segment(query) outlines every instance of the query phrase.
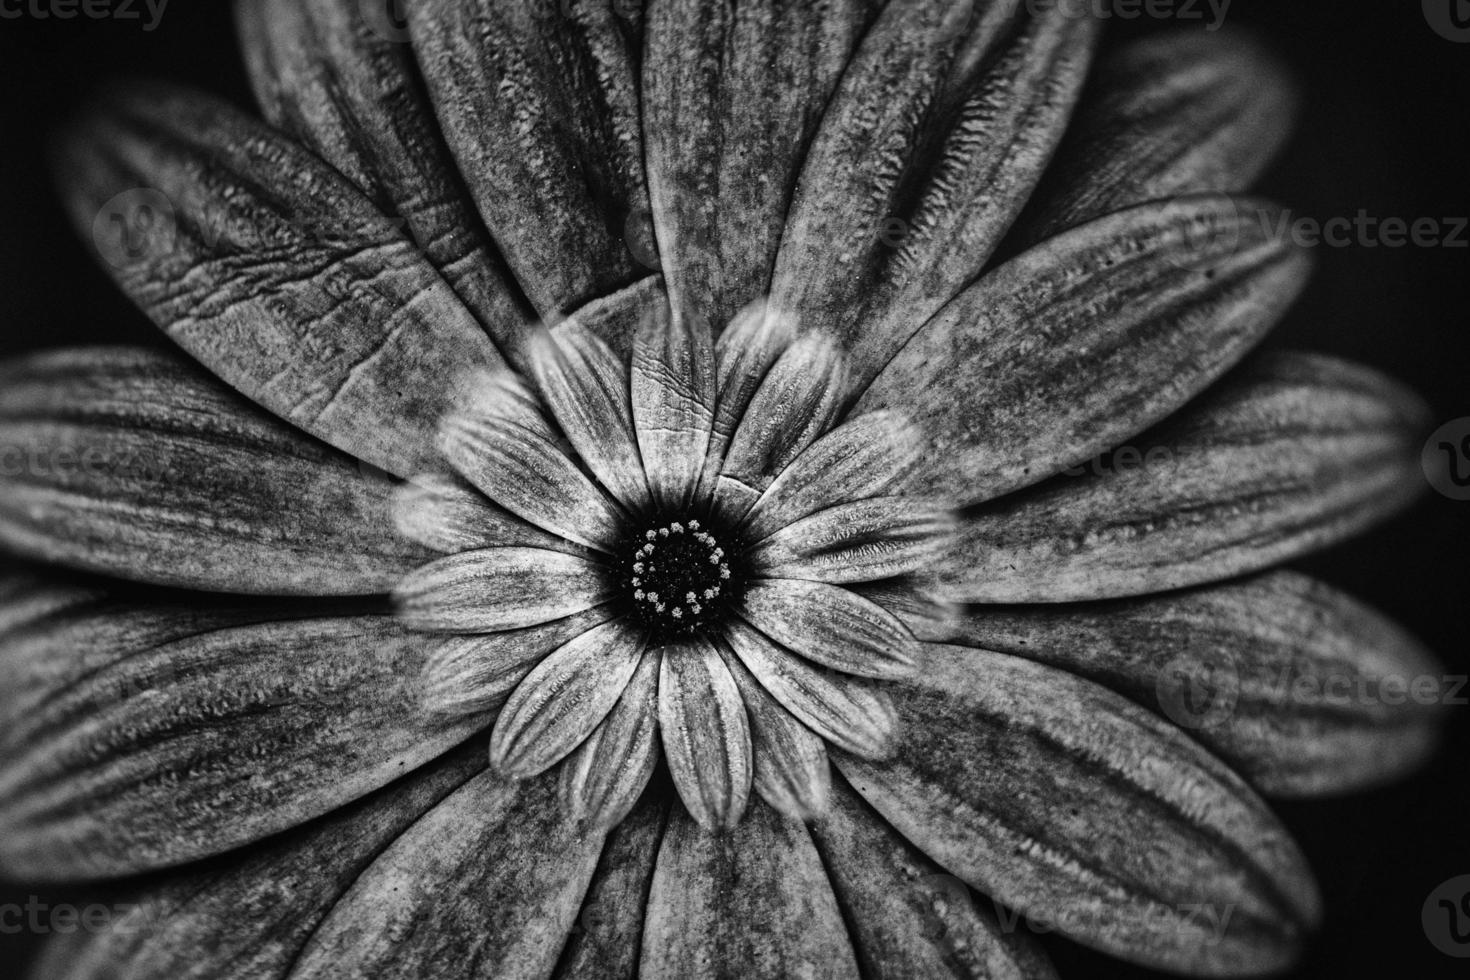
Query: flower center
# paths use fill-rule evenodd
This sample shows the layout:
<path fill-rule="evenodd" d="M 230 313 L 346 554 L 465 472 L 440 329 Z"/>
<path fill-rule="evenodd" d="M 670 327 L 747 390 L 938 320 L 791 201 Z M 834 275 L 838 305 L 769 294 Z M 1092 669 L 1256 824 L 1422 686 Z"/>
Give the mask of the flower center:
<path fill-rule="evenodd" d="M 693 518 L 674 520 L 657 518 L 641 533 L 629 539 L 619 571 L 619 585 L 636 618 L 657 633 L 686 633 L 719 619 L 737 595 L 742 580 L 732 535 L 723 533 L 710 522 Z"/>

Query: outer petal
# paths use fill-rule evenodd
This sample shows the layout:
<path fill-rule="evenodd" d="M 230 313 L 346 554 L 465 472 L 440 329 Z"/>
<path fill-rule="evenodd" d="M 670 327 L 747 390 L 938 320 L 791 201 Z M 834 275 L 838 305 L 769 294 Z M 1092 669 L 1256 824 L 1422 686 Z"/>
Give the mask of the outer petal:
<path fill-rule="evenodd" d="M 1016 4 L 985 4 L 972 0 L 905 0 L 887 5 L 865 37 L 828 110 L 808 155 L 773 275 L 772 301 L 775 308 L 799 314 L 805 327 L 837 338 L 853 353 L 853 375 L 868 380 L 923 322 L 977 275 L 1025 201 L 1060 138 L 1089 61 L 1095 21 L 1057 3 L 1033 14 L 1018 13 Z"/>
<path fill-rule="evenodd" d="M 307 619 L 315 610 L 277 604 L 200 609 L 198 600 L 139 604 L 95 588 L 46 586 L 26 588 L 8 601 L 32 611 L 12 618 L 0 642 L 0 759 L 0 863 L 10 875 L 49 879 L 116 875 L 167 866 L 225 851 L 295 826 L 369 793 L 458 743 L 488 723 L 484 715 L 447 721 L 426 715 L 418 705 L 418 676 L 434 642 L 376 614 Z"/>
<path fill-rule="evenodd" d="M 845 589 L 823 583 L 790 579 L 772 579 L 753 582 L 745 591 L 739 612 L 753 626 L 778 643 L 809 660 L 854 676 L 881 678 L 904 676 L 913 666 L 917 646 L 907 628 L 884 608 Z"/>
<path fill-rule="evenodd" d="M 394 497 L 393 512 L 395 527 L 403 536 L 439 553 L 448 554 L 499 546 L 534 547 L 578 553 L 578 546 L 531 524 L 498 507 L 460 478 L 446 474 L 431 474 L 416 477 L 399 487 Z"/>
<path fill-rule="evenodd" d="M 1385 782 L 1421 761 L 1431 749 L 1454 682 L 1419 644 L 1380 615 L 1329 587 L 1295 574 L 1280 571 L 1239 583 L 1169 596 L 1065 608 L 972 609 L 961 621 L 957 642 L 1033 659 L 1085 676 L 1162 712 L 1266 793 L 1296 797 L 1355 790 Z"/>
<path fill-rule="evenodd" d="M 1000 980 L 1039 980 L 1056 976 L 1039 945 L 995 917 L 995 910 L 958 880 L 933 864 L 870 809 L 845 783 L 838 781 L 828 812 L 812 831 L 851 933 L 863 976 L 877 980 L 909 980 L 916 977 Z"/>
<path fill-rule="evenodd" d="M 453 633 L 489 633 L 533 626 L 576 614 L 602 604 L 609 596 L 609 578 L 602 569 L 581 557 L 533 548 L 505 547 L 466 552 L 439 559 L 404 576 L 393 593 L 399 615 L 406 624 L 420 630 Z"/>
<path fill-rule="evenodd" d="M 318 929 L 292 972 L 293 978 L 460 976 L 500 980 L 540 980 L 551 972 L 573 926 L 602 851 L 603 837 L 580 834 L 556 799 L 554 776 L 516 784 L 485 772 L 446 799 L 392 844 L 355 883 Z"/>
<path fill-rule="evenodd" d="M 484 766 L 483 752 L 477 746 L 461 749 L 367 798 L 303 828 L 250 849 L 122 891 L 112 909 L 119 914 L 104 931 L 81 930 L 58 938 L 48 949 L 34 975 L 61 980 L 282 980 L 331 908 L 392 841 Z"/>
<path fill-rule="evenodd" d="M 264 124 L 208 97 L 161 88 L 130 89 L 75 129 L 62 151 L 71 213 L 80 230 L 97 243 L 116 280 L 169 336 L 236 389 L 289 422 L 364 460 L 405 478 L 434 465 L 433 428 L 452 402 L 458 373 L 502 363 L 489 337 L 411 241 L 335 170 Z"/>
<path fill-rule="evenodd" d="M 631 24 L 621 21 L 608 0 L 550 4 L 523 0 L 427 0 L 406 5 L 413 45 L 447 139 L 484 220 L 526 293 L 544 320 L 554 320 L 644 274 L 633 256 L 653 257 L 641 216 L 647 212 Z"/>
<path fill-rule="evenodd" d="M 408 234 L 513 362 L 522 366 L 522 342 L 533 317 L 490 240 L 458 174 L 416 72 L 411 50 L 389 25 L 390 8 L 344 0 L 241 0 L 235 6 L 246 64 L 258 100 L 268 121 L 305 143 L 345 176 L 387 215 L 400 216 Z"/>
<path fill-rule="evenodd" d="M 977 503 L 1038 481 L 1120 443 L 1179 408 L 1237 362 L 1273 326 L 1306 281 L 1307 254 L 1270 234 L 1265 212 L 1218 195 L 1144 206 L 1112 215 L 1047 242 L 985 276 L 921 329 L 869 388 L 858 409 L 901 409 L 924 433 L 924 460 L 910 482 L 910 490 Z"/>
<path fill-rule="evenodd" d="M 700 825 L 712 832 L 735 828 L 745 812 L 752 780 L 752 742 L 747 714 L 737 686 L 720 652 L 707 639 L 695 638 L 684 643 L 663 647 L 659 684 L 659 722 L 665 759 L 675 786 L 688 811 Z"/>
<path fill-rule="evenodd" d="M 1403 507 L 1422 487 L 1418 458 L 1425 410 L 1414 395 L 1376 372 L 1315 355 L 1272 355 L 1250 365 L 1201 402 L 1124 451 L 1094 463 L 1094 474 L 1060 479 L 964 520 L 954 551 L 942 561 L 943 589 L 954 598 L 985 602 L 1044 602 L 1113 597 L 1174 589 L 1257 570 L 1347 537 Z"/>
<path fill-rule="evenodd" d="M 826 810 L 831 783 L 830 769 L 823 740 L 798 720 L 768 693 L 737 657 L 726 657 L 726 662 L 736 682 L 750 722 L 753 752 L 753 787 L 767 803 L 786 816 L 801 820 L 813 820 Z"/>
<path fill-rule="evenodd" d="M 709 978 L 780 980 L 791 977 L 847 979 L 859 975 L 843 922 L 820 858 L 803 826 L 758 803 L 728 834 L 711 835 L 681 812 L 672 816 L 658 858 L 649 897 L 639 974 L 645 980 L 703 980 Z"/>
<path fill-rule="evenodd" d="M 827 3 L 789 3 L 763 0 L 752 4 L 658 2 L 649 11 L 644 40 L 643 91 L 651 202 L 663 269 L 676 310 L 701 316 L 718 331 L 747 303 L 764 297 L 802 155 L 867 20 L 869 0 L 837 0 Z"/>
<path fill-rule="evenodd" d="M 1296 93 L 1283 63 L 1247 33 L 1227 27 L 1219 33 L 1183 30 L 1157 32 L 1124 44 L 1100 61 L 1086 88 L 1066 136 L 1017 230 L 1017 238 L 1031 244 L 1110 212 L 1148 201 L 1202 192 L 1237 192 L 1247 190 L 1288 138 L 1296 112 Z"/>
<path fill-rule="evenodd" d="M 609 713 L 561 766 L 561 800 L 583 824 L 604 830 L 617 825 L 629 814 L 647 785 L 660 756 L 658 731 L 661 654 L 656 650 L 644 651 L 636 670 Z"/>
<path fill-rule="evenodd" d="M 1290 965 L 1305 932 L 1319 917 L 1319 900 L 1302 857 L 1283 828 L 1237 776 L 1172 727 L 1106 690 L 1059 671 L 1015 658 L 957 647 L 930 646 L 924 672 L 903 688 L 899 703 L 905 731 L 897 758 L 881 765 L 835 755 L 834 762 L 875 809 L 940 865 L 1007 906 L 1083 943 L 1155 968 L 1206 975 L 1270 972 Z"/>
<path fill-rule="evenodd" d="M 0 439 L 5 461 L 0 477 L 0 544 L 31 557 L 151 583 L 240 593 L 319 594 L 379 593 L 429 554 L 395 535 L 391 514 L 392 484 L 267 416 L 178 358 L 134 349 L 98 348 L 40 354 L 0 367 Z"/>

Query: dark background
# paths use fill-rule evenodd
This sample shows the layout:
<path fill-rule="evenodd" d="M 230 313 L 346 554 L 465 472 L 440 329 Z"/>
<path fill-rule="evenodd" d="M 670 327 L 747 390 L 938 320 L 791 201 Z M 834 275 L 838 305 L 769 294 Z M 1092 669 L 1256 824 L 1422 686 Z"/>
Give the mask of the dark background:
<path fill-rule="evenodd" d="M 1324 0 L 1234 0 L 1227 21 L 1251 26 L 1270 39 L 1298 72 L 1306 99 L 1297 136 L 1259 189 L 1300 214 L 1324 220 L 1365 210 L 1379 218 L 1470 217 L 1470 44 L 1452 43 L 1430 29 L 1418 2 Z M 45 136 L 92 85 L 120 75 L 148 74 L 188 81 L 249 103 L 226 3 L 173 0 L 155 32 L 144 32 L 141 21 L 0 20 L 0 355 L 75 341 L 160 343 L 158 332 L 115 290 L 69 227 L 50 188 L 45 159 Z M 1470 765 L 1470 709 L 1458 708 L 1443 750 L 1427 770 L 1382 792 L 1278 807 L 1313 863 L 1324 895 L 1328 919 L 1296 976 L 1464 977 L 1470 962 L 1445 956 L 1429 945 L 1421 925 L 1421 907 L 1432 889 L 1450 877 L 1470 873 Z M 1314 283 L 1272 342 L 1341 354 L 1379 367 L 1408 382 L 1428 399 L 1439 422 L 1470 415 L 1470 248 L 1321 248 Z M 1362 597 L 1417 632 L 1444 660 L 1450 675 L 1470 672 L 1464 625 L 1470 588 L 1464 550 L 1470 539 L 1470 502 L 1456 503 L 1430 491 L 1412 511 L 1375 532 L 1299 566 Z M 1063 977 L 1152 977 L 1058 941 L 1050 947 Z M 20 966 L 33 939 L 0 934 L 0 976 Z M 1113 22 L 1113 37 L 1169 24 Z M 26 900 L 0 888 L 0 903 Z"/>

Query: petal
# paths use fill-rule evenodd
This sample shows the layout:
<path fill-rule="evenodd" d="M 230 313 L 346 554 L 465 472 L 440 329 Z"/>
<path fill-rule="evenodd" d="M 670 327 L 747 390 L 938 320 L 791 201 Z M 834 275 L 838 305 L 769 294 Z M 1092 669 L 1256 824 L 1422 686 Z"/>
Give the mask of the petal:
<path fill-rule="evenodd" d="M 342 0 L 269 0 L 234 5 L 250 81 L 267 121 L 303 142 L 339 171 L 387 215 L 400 217 L 408 235 L 515 364 L 522 364 L 522 344 L 533 317 L 490 240 L 458 174 L 419 79 L 409 46 L 386 27 L 386 9 Z"/>
<path fill-rule="evenodd" d="M 530 367 L 544 402 L 585 465 L 610 494 L 629 508 L 645 508 L 649 501 L 649 490 L 634 430 L 628 370 L 622 360 L 594 333 L 574 319 L 561 323 L 553 332 L 537 334 L 531 341 Z"/>
<path fill-rule="evenodd" d="M 1289 137 L 1298 101 L 1285 65 L 1251 34 L 1227 27 L 1217 33 L 1192 30 L 1162 31 L 1129 41 L 1101 60 L 1089 81 L 1066 136 L 1033 199 L 1033 209 L 1018 223 L 1017 238 L 1031 244 L 1098 217 L 1142 202 L 1204 192 L 1239 192 L 1248 189 Z"/>
<path fill-rule="evenodd" d="M 158 87 L 141 87 L 111 98 L 73 131 L 63 147 L 60 171 L 69 174 L 68 205 L 78 228 L 96 244 L 116 281 L 171 338 L 233 387 L 280 417 L 367 462 L 405 477 L 433 466 L 433 429 L 454 398 L 453 382 L 462 371 L 501 365 L 494 345 L 460 300 L 398 228 L 332 168 L 265 125 L 209 97 Z"/>
<path fill-rule="evenodd" d="M 837 782 L 829 812 L 811 829 L 843 911 L 864 976 L 873 980 L 908 980 L 912 978 L 987 978 L 991 980 L 1049 980 L 1056 976 L 1039 945 L 985 908 L 960 880 L 944 872 L 892 829 L 841 781 Z"/>
<path fill-rule="evenodd" d="M 833 760 L 859 793 L 891 824 L 937 863 L 999 902 L 1081 943 L 1150 967 L 1202 975 L 1273 972 L 1288 967 L 1321 911 L 1306 863 L 1284 829 L 1238 777 L 1176 729 L 1104 689 L 1051 668 L 999 654 L 930 645 L 924 672 L 899 688 L 903 733 L 896 759 L 878 765 L 837 754 Z"/>
<path fill-rule="evenodd" d="M 742 623 L 734 622 L 726 626 L 725 638 L 740 661 L 772 696 L 802 723 L 833 745 L 863 757 L 882 758 L 889 752 L 896 716 L 887 695 L 875 685 L 845 674 L 822 669 L 781 648 L 764 635 Z"/>
<path fill-rule="evenodd" d="M 466 746 L 391 785 L 312 824 L 252 848 L 163 877 L 131 885 L 115 895 L 105 930 L 81 929 L 53 940 L 34 975 L 50 978 L 168 978 L 172 980 L 218 980 L 223 977 L 283 980 L 323 918 L 383 849 L 434 806 L 484 767 L 483 752 Z"/>
<path fill-rule="evenodd" d="M 952 553 L 943 560 L 943 590 L 953 598 L 978 602 L 1048 602 L 1123 596 L 1181 588 L 1257 570 L 1348 537 L 1405 506 L 1420 490 L 1419 450 L 1425 410 L 1414 395 L 1378 373 L 1322 356 L 1270 355 L 1247 366 L 1215 392 L 1137 443 L 1093 464 L 1080 478 L 1065 477 L 965 519 Z"/>
<path fill-rule="evenodd" d="M 423 0 L 405 9 L 416 55 L 449 144 L 484 220 L 525 292 L 544 320 L 557 320 L 579 306 L 643 275 L 634 257 L 653 253 L 636 218 L 647 213 L 636 79 L 631 41 L 609 3 L 548 4 L 519 0 Z"/>
<path fill-rule="evenodd" d="M 516 688 L 497 719 L 490 743 L 491 765 L 509 778 L 524 779 L 540 774 L 570 754 L 610 714 L 644 658 L 645 636 L 621 620 L 615 619 L 586 631 L 545 658 Z"/>
<path fill-rule="evenodd" d="M 757 541 L 807 516 L 840 504 L 881 496 L 899 484 L 921 457 L 922 433 L 893 412 L 883 411 L 860 415 L 843 423 L 810 446 L 777 476 L 746 516 L 746 534 Z"/>
<path fill-rule="evenodd" d="M 614 612 L 606 605 L 540 625 L 484 635 L 445 637 L 440 640 L 425 664 L 423 703 L 425 710 L 448 716 L 483 714 L 500 707 L 531 670 L 550 653 L 611 618 Z"/>
<path fill-rule="evenodd" d="M 312 937 L 292 973 L 292 978 L 473 976 L 512 980 L 540 980 L 551 972 L 573 926 L 602 849 L 602 837 L 580 835 L 556 801 L 554 776 L 517 784 L 487 772 L 470 781 L 403 834 L 362 874 Z"/>
<path fill-rule="evenodd" d="M 924 432 L 924 460 L 908 489 L 977 503 L 1036 482 L 1118 444 L 1175 411 L 1237 362 L 1275 324 L 1305 283 L 1307 253 L 1272 233 L 1268 212 L 1220 195 L 1146 205 L 1113 215 L 1055 238 L 985 276 L 929 322 L 875 380 L 858 409 L 899 408 Z"/>
<path fill-rule="evenodd" d="M 643 462 L 655 500 L 666 509 L 685 507 L 699 480 L 710 438 L 716 391 L 712 338 L 707 323 L 697 316 L 671 315 L 668 307 L 651 307 L 641 320 L 634 344 L 630 374 L 632 410 Z"/>
<path fill-rule="evenodd" d="M 749 623 L 772 640 L 811 661 L 845 673 L 863 677 L 888 678 L 903 676 L 913 668 L 918 645 L 900 621 L 881 607 L 845 589 L 823 583 L 786 579 L 763 579 L 750 583 L 742 599 L 740 613 Z"/>
<path fill-rule="evenodd" d="M 127 348 L 92 348 L 35 355 L 0 366 L 0 543 L 28 557 L 155 584 L 242 593 L 327 595 L 382 592 L 428 554 L 396 536 L 391 519 L 392 483 L 269 417 L 175 356 Z"/>
<path fill-rule="evenodd" d="M 914 572 L 926 567 L 943 552 L 954 529 L 954 519 L 947 505 L 910 497 L 883 497 L 832 506 L 793 523 L 760 542 L 749 553 L 750 560 L 773 577 L 804 579 L 838 584 L 878 580 Z"/>
<path fill-rule="evenodd" d="M 715 485 L 731 440 L 752 399 L 771 367 L 794 339 L 797 327 L 794 319 L 774 313 L 763 300 L 757 300 L 740 311 L 726 329 L 718 335 L 714 350 L 718 394 L 712 421 L 711 435 L 701 485 L 702 492 L 708 493 Z"/>
<path fill-rule="evenodd" d="M 842 355 L 823 337 L 812 336 L 801 339 L 787 348 L 762 380 L 731 439 L 717 485 L 717 493 L 736 514 L 743 514 L 795 458 L 833 425 L 843 408 L 847 384 L 845 364 Z"/>
<path fill-rule="evenodd" d="M 682 813 L 672 815 L 660 849 L 649 895 L 639 974 L 643 980 L 698 980 L 718 978 L 749 980 L 784 980 L 789 977 L 846 979 L 859 975 L 841 916 L 819 856 L 802 824 L 783 817 L 758 803 L 744 820 L 725 834 L 712 835 Z"/>
<path fill-rule="evenodd" d="M 651 794 L 633 812 L 610 831 L 592 884 L 583 900 L 580 915 L 558 963 L 555 980 L 632 980 L 637 974 L 637 962 L 647 897 L 670 808 Z"/>
<path fill-rule="evenodd" d="M 603 603 L 610 594 L 606 571 L 579 556 L 533 548 L 504 547 L 455 554 L 427 564 L 404 577 L 393 592 L 398 615 L 411 628 L 433 632 L 464 633 L 489 633 L 538 625 L 588 610 Z"/>
<path fill-rule="evenodd" d="M 400 486 L 394 496 L 393 511 L 395 527 L 405 537 L 432 550 L 444 554 L 501 546 L 532 547 L 575 552 L 575 545 L 528 523 L 499 508 L 458 477 L 442 474 L 426 474 Z"/>
<path fill-rule="evenodd" d="M 725 660 L 737 684 L 750 724 L 753 752 L 753 787 L 767 803 L 786 816 L 805 821 L 814 819 L 826 810 L 831 783 L 830 770 L 823 741 L 771 697 L 736 656 Z"/>
<path fill-rule="evenodd" d="M 790 4 L 763 0 L 736 8 L 727 4 L 667 3 L 650 8 L 644 36 L 643 92 L 649 189 L 662 266 L 677 311 L 700 314 L 718 330 L 745 304 L 764 297 L 802 155 L 866 22 L 869 4 L 863 0 L 843 0 L 826 4 Z"/>
<path fill-rule="evenodd" d="M 445 459 L 463 476 L 499 506 L 546 530 L 589 547 L 607 549 L 618 540 L 622 516 L 615 503 L 584 474 L 556 441 L 539 417 L 527 418 L 523 405 L 506 405 L 514 383 L 502 376 L 477 387 L 471 401 L 445 420 L 439 441 Z"/>
<path fill-rule="evenodd" d="M 684 642 L 663 647 L 659 685 L 659 718 L 664 755 L 676 789 L 688 811 L 701 826 L 712 831 L 729 830 L 739 824 L 745 811 L 751 785 L 752 749 L 748 719 L 738 688 L 719 651 L 707 640 L 697 636 Z"/>
<path fill-rule="evenodd" d="M 887 5 L 865 38 L 830 106 L 808 155 L 773 275 L 772 305 L 801 316 L 804 328 L 836 337 L 852 355 L 853 374 L 862 381 L 872 377 L 914 331 L 977 275 L 1029 195 L 1062 134 L 1089 61 L 1097 20 L 1059 4 L 1020 14 L 1015 4 L 983 5 L 970 0 L 925 0 Z"/>
<path fill-rule="evenodd" d="M 0 864 L 9 875 L 50 880 L 134 873 L 216 854 L 298 825 L 371 792 L 456 745 L 488 722 L 484 716 L 447 721 L 429 716 L 418 708 L 418 676 L 435 643 L 380 615 L 312 616 L 314 609 L 280 603 L 201 607 L 199 597 L 146 601 L 100 589 L 53 585 L 32 587 L 28 604 L 43 602 L 57 611 L 19 622 L 0 639 Z"/>
<path fill-rule="evenodd" d="M 1276 572 L 1235 584 L 1161 597 L 1066 608 L 973 609 L 962 621 L 958 642 L 1036 660 L 1087 677 L 1169 717 L 1267 794 L 1304 797 L 1370 788 L 1404 774 L 1432 751 L 1453 683 L 1435 659 L 1407 634 L 1379 614 L 1323 584 L 1293 573 Z"/>
<path fill-rule="evenodd" d="M 566 761 L 561 770 L 561 800 L 583 825 L 606 830 L 620 823 L 633 808 L 648 783 L 659 757 L 658 720 L 658 689 L 661 657 L 657 650 L 646 650 L 614 707 Z"/>

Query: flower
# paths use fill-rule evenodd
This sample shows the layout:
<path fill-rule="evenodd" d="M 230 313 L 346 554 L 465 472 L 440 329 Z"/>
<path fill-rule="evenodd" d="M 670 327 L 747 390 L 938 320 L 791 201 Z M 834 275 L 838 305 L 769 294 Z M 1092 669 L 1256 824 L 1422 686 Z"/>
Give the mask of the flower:
<path fill-rule="evenodd" d="M 36 564 L 0 588 L 0 871 L 36 881 L 111 882 L 118 922 L 56 939 L 44 976 L 1049 976 L 1041 926 L 1108 954 L 1179 973 L 1264 973 L 1291 964 L 1321 912 L 1310 870 L 1261 795 L 1303 799 L 1391 780 L 1432 748 L 1442 696 L 1434 662 L 1405 632 L 1327 585 L 1273 567 L 1392 515 L 1414 496 L 1420 402 L 1380 373 L 1320 356 L 1254 350 L 1306 280 L 1306 258 L 1276 235 L 1269 206 L 1242 195 L 1287 132 L 1290 90 L 1277 63 L 1241 34 L 1160 33 L 1094 55 L 1097 24 L 1068 6 L 917 0 L 728 4 L 417 0 L 402 29 L 350 0 L 260 0 L 236 8 L 263 122 L 207 96 L 156 84 L 113 91 L 69 132 L 57 155 L 69 209 L 122 286 L 184 351 L 102 348 L 44 353 L 0 367 L 0 544 Z"/>

